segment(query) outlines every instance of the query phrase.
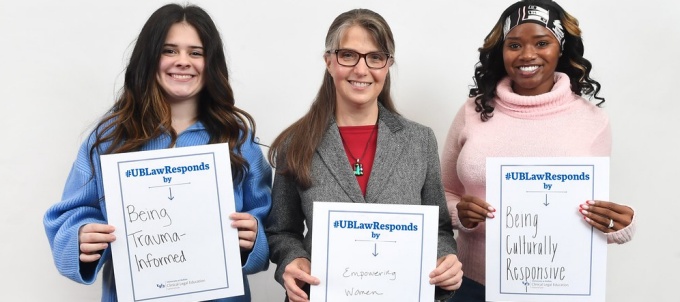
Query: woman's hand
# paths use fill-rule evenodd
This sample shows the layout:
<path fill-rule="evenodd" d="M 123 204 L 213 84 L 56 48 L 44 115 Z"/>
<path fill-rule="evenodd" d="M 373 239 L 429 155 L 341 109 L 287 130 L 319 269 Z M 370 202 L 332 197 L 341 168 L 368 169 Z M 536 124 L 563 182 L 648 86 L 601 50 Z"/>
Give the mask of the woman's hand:
<path fill-rule="evenodd" d="M 468 195 L 464 195 L 456 205 L 458 216 L 463 226 L 467 228 L 475 228 L 480 222 L 484 222 L 488 218 L 495 218 L 493 212 L 497 211 L 493 207 L 483 200 L 474 196 Z"/>
<path fill-rule="evenodd" d="M 579 211 L 590 225 L 605 233 L 615 232 L 628 226 L 632 221 L 634 212 L 630 207 L 607 201 L 589 200 L 579 206 Z"/>
<path fill-rule="evenodd" d="M 462 264 L 458 259 L 456 255 L 448 254 L 448 255 L 441 257 L 437 260 L 437 267 L 430 274 L 430 283 L 445 290 L 452 291 L 457 290 L 461 285 L 463 275 Z"/>
<path fill-rule="evenodd" d="M 290 302 L 309 302 L 309 297 L 302 288 L 306 284 L 319 285 L 319 279 L 310 275 L 311 269 L 311 264 L 309 260 L 305 258 L 297 258 L 286 266 L 283 275 L 283 284 Z"/>
<path fill-rule="evenodd" d="M 115 236 L 112 234 L 115 229 L 113 226 L 105 224 L 92 223 L 86 224 L 80 228 L 78 236 L 80 253 L 79 259 L 83 262 L 95 262 L 101 258 L 101 252 L 109 246 L 109 243 L 116 240 Z"/>
<path fill-rule="evenodd" d="M 231 226 L 238 229 L 239 245 L 242 251 L 250 251 L 253 247 L 257 236 L 258 222 L 251 214 L 247 213 L 241 213 L 237 212 L 233 213 L 229 216 L 233 221 L 231 224 Z"/>

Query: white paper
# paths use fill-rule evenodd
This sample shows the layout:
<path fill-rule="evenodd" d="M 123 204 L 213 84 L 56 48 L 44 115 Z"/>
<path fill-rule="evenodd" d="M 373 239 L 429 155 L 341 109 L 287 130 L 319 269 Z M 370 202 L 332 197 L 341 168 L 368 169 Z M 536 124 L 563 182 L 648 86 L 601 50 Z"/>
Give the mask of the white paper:
<path fill-rule="evenodd" d="M 429 284 L 429 274 L 436 267 L 439 207 L 433 206 L 341 203 L 333 202 L 314 202 L 312 245 L 312 275 L 320 279 L 320 285 L 311 287 L 310 297 L 312 302 L 325 301 L 339 302 L 344 301 L 434 301 L 434 286 Z"/>
<path fill-rule="evenodd" d="M 212 144 L 200 146 L 106 155 L 101 156 L 108 222 L 115 227 L 116 240 L 111 244 L 117 292 L 119 301 L 195 301 L 242 295 L 244 290 L 237 230 L 230 226 L 231 221 L 228 217 L 235 209 L 228 144 Z"/>
<path fill-rule="evenodd" d="M 609 200 L 609 158 L 599 157 L 577 158 L 487 158 L 487 202 L 496 208 L 495 218 L 486 220 L 486 301 L 554 301 L 605 302 L 606 268 L 606 238 L 602 233 L 585 222 L 578 210 L 586 200 Z"/>

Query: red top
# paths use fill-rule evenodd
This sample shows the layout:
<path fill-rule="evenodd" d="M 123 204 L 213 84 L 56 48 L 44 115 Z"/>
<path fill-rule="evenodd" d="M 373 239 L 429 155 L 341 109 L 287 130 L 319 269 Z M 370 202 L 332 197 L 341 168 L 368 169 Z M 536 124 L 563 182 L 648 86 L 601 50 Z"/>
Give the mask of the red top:
<path fill-rule="evenodd" d="M 359 162 L 363 167 L 363 175 L 359 176 L 356 176 L 358 183 L 364 196 L 366 195 L 366 190 L 377 146 L 377 125 L 370 125 L 368 126 L 352 126 L 338 127 L 340 132 L 341 137 L 344 142 L 344 149 L 349 161 L 350 171 L 354 171 L 354 166 L 359 158 Z"/>

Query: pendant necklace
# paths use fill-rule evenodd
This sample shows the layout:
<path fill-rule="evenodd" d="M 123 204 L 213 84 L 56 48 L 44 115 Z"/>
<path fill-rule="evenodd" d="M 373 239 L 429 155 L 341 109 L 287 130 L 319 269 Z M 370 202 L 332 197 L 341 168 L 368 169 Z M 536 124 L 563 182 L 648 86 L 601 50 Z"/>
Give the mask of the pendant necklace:
<path fill-rule="evenodd" d="M 349 154 L 351 158 L 355 160 L 355 162 L 353 165 L 353 172 L 355 176 L 361 176 L 364 174 L 363 171 L 363 165 L 360 161 L 360 159 L 364 157 L 369 146 L 372 138 L 378 127 L 377 126 L 377 120 L 375 126 L 371 132 L 369 137 L 366 143 L 366 145 L 362 154 L 361 157 L 354 157 L 350 149 L 347 145 L 340 131 L 339 132 L 344 148 L 346 149 Z"/>

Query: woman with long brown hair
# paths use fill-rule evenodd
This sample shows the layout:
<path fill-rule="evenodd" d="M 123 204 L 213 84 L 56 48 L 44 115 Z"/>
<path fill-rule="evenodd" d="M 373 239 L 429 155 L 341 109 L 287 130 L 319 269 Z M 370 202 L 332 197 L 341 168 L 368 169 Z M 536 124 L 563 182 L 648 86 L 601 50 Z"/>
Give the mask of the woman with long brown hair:
<path fill-rule="evenodd" d="M 269 153 L 270 161 L 275 162 L 277 171 L 272 192 L 272 212 L 267 227 L 272 262 L 277 264 L 275 279 L 283 285 L 290 301 L 309 301 L 308 284 L 318 284 L 318 279 L 310 275 L 313 205 L 313 201 L 431 205 L 439 207 L 437 266 L 430 274 L 430 283 L 437 286 L 435 291 L 438 299 L 444 299 L 460 286 L 462 275 L 461 265 L 455 255 L 456 251 L 442 187 L 436 139 L 431 129 L 403 118 L 397 113 L 390 94 L 390 67 L 394 62 L 395 45 L 391 30 L 381 15 L 367 9 L 355 9 L 339 15 L 330 26 L 326 39 L 324 58 L 326 69 L 322 85 L 308 113 L 282 132 L 275 140 Z"/>
<path fill-rule="evenodd" d="M 119 98 L 81 147 L 66 184 L 61 201 L 50 208 L 45 215 L 44 223 L 56 265 L 61 274 L 79 283 L 92 284 L 99 272 L 103 268 L 103 286 L 102 301 L 117 301 L 109 244 L 116 239 L 113 234 L 114 228 L 107 221 L 99 155 L 220 143 L 229 143 L 236 213 L 231 214 L 232 227 L 237 228 L 244 274 L 252 274 L 266 269 L 268 265 L 268 248 L 262 222 L 268 214 L 271 204 L 271 169 L 254 139 L 255 127 L 252 117 L 246 112 L 236 107 L 230 84 L 222 41 L 215 25 L 207 13 L 199 7 L 170 4 L 157 9 L 148 19 L 140 33 L 126 69 L 124 86 Z M 246 277 L 245 295 L 226 299 L 221 301 L 251 301 Z"/>

